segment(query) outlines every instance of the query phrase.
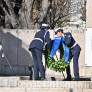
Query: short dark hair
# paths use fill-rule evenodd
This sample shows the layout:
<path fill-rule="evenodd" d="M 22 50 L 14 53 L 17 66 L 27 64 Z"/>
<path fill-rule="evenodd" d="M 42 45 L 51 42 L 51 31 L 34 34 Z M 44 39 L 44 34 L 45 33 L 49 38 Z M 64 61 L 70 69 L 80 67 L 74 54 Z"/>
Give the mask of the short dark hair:
<path fill-rule="evenodd" d="M 62 32 L 63 34 L 63 29 L 59 29 L 58 31 L 57 29 L 57 32 L 55 32 L 56 35 L 58 32 Z"/>
<path fill-rule="evenodd" d="M 63 33 L 63 29 L 61 29 L 62 34 Z"/>

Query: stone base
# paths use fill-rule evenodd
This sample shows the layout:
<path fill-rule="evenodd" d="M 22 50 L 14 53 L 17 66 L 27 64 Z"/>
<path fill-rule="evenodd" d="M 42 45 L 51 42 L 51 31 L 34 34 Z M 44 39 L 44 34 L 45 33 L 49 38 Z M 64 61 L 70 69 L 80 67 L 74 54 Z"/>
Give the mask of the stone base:
<path fill-rule="evenodd" d="M 0 77 L 0 92 L 92 92 L 92 81 L 34 81 L 28 80 L 29 77 L 25 77 L 21 76 L 23 77 Z M 23 80 L 26 78 L 27 80 Z"/>

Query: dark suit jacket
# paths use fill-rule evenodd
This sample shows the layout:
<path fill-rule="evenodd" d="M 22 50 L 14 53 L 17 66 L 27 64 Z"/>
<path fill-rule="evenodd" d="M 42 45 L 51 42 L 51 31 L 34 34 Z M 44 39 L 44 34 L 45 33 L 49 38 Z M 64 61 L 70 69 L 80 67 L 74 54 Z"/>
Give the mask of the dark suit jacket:
<path fill-rule="evenodd" d="M 43 40 L 43 42 L 42 42 L 39 40 L 33 40 L 30 44 L 30 48 L 29 46 L 30 49 L 28 50 L 34 49 L 32 48 L 36 48 L 42 50 L 43 50 L 43 46 L 44 42 L 43 44 L 44 40 L 44 35 L 46 31 L 44 30 L 42 30 L 36 33 L 34 38 L 39 38 Z M 50 38 L 49 31 L 48 31 L 45 37 L 45 41 L 46 41 L 49 48 L 50 48 L 51 39 Z"/>
<path fill-rule="evenodd" d="M 70 32 L 66 32 L 68 33 L 64 33 L 64 41 L 63 41 L 68 48 L 69 48 L 71 53 L 72 53 L 72 55 L 76 53 L 78 53 L 82 50 L 81 49 L 80 47 L 77 43 L 75 47 L 71 48 L 76 42 L 72 36 Z"/>

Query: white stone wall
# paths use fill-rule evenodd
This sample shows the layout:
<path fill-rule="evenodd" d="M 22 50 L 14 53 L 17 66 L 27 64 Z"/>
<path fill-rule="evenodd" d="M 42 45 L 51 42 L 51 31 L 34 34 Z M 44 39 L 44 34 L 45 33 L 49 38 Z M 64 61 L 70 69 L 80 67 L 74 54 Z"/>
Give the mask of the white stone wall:
<path fill-rule="evenodd" d="M 33 39 L 35 34 L 38 31 L 36 30 L 19 30 L 15 29 L 15 30 L 8 29 L 4 29 L 2 33 L 0 33 L 1 37 L 1 41 L 4 49 L 4 51 L 13 68 L 11 70 L 9 67 L 5 59 L 3 58 L 0 58 L 1 61 L 0 64 L 1 67 L 0 72 L 1 75 L 29 75 L 28 65 L 33 63 L 32 59 L 32 55 L 31 54 L 28 50 L 29 45 L 32 40 Z M 70 31 L 79 45 L 80 45 L 82 49 L 79 60 L 80 72 L 80 76 L 85 76 L 85 31 L 83 30 L 70 30 Z M 62 77 L 62 74 L 61 74 L 57 72 L 55 72 L 51 70 L 47 69 L 46 72 L 47 75 L 51 77 L 53 76 L 57 76 L 58 78 L 58 76 Z M 54 38 L 54 34 L 53 30 L 50 30 L 50 35 L 52 39 Z M 71 72 L 73 76 L 72 62 L 71 65 Z M 64 71 L 65 75 L 67 74 Z M 44 62 L 44 58 L 43 56 L 43 60 Z M 64 31 L 66 32 L 69 30 L 65 31 L 67 30 Z M 1 54 L 0 56 L 1 57 Z"/>

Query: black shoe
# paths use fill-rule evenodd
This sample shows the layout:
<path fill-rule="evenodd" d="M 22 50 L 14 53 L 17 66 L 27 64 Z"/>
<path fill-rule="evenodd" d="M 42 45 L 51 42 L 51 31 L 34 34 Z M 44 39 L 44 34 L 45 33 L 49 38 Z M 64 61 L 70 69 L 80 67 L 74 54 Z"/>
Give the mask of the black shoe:
<path fill-rule="evenodd" d="M 39 80 L 39 78 L 34 78 L 34 80 Z"/>
<path fill-rule="evenodd" d="M 65 80 L 64 78 L 63 81 L 72 81 L 72 80 L 71 76 L 69 79 L 68 76 Z"/>
<path fill-rule="evenodd" d="M 79 78 L 75 78 L 71 81 L 80 81 L 80 79 Z"/>
<path fill-rule="evenodd" d="M 42 80 L 42 81 L 46 79 L 41 77 L 40 80 Z"/>

